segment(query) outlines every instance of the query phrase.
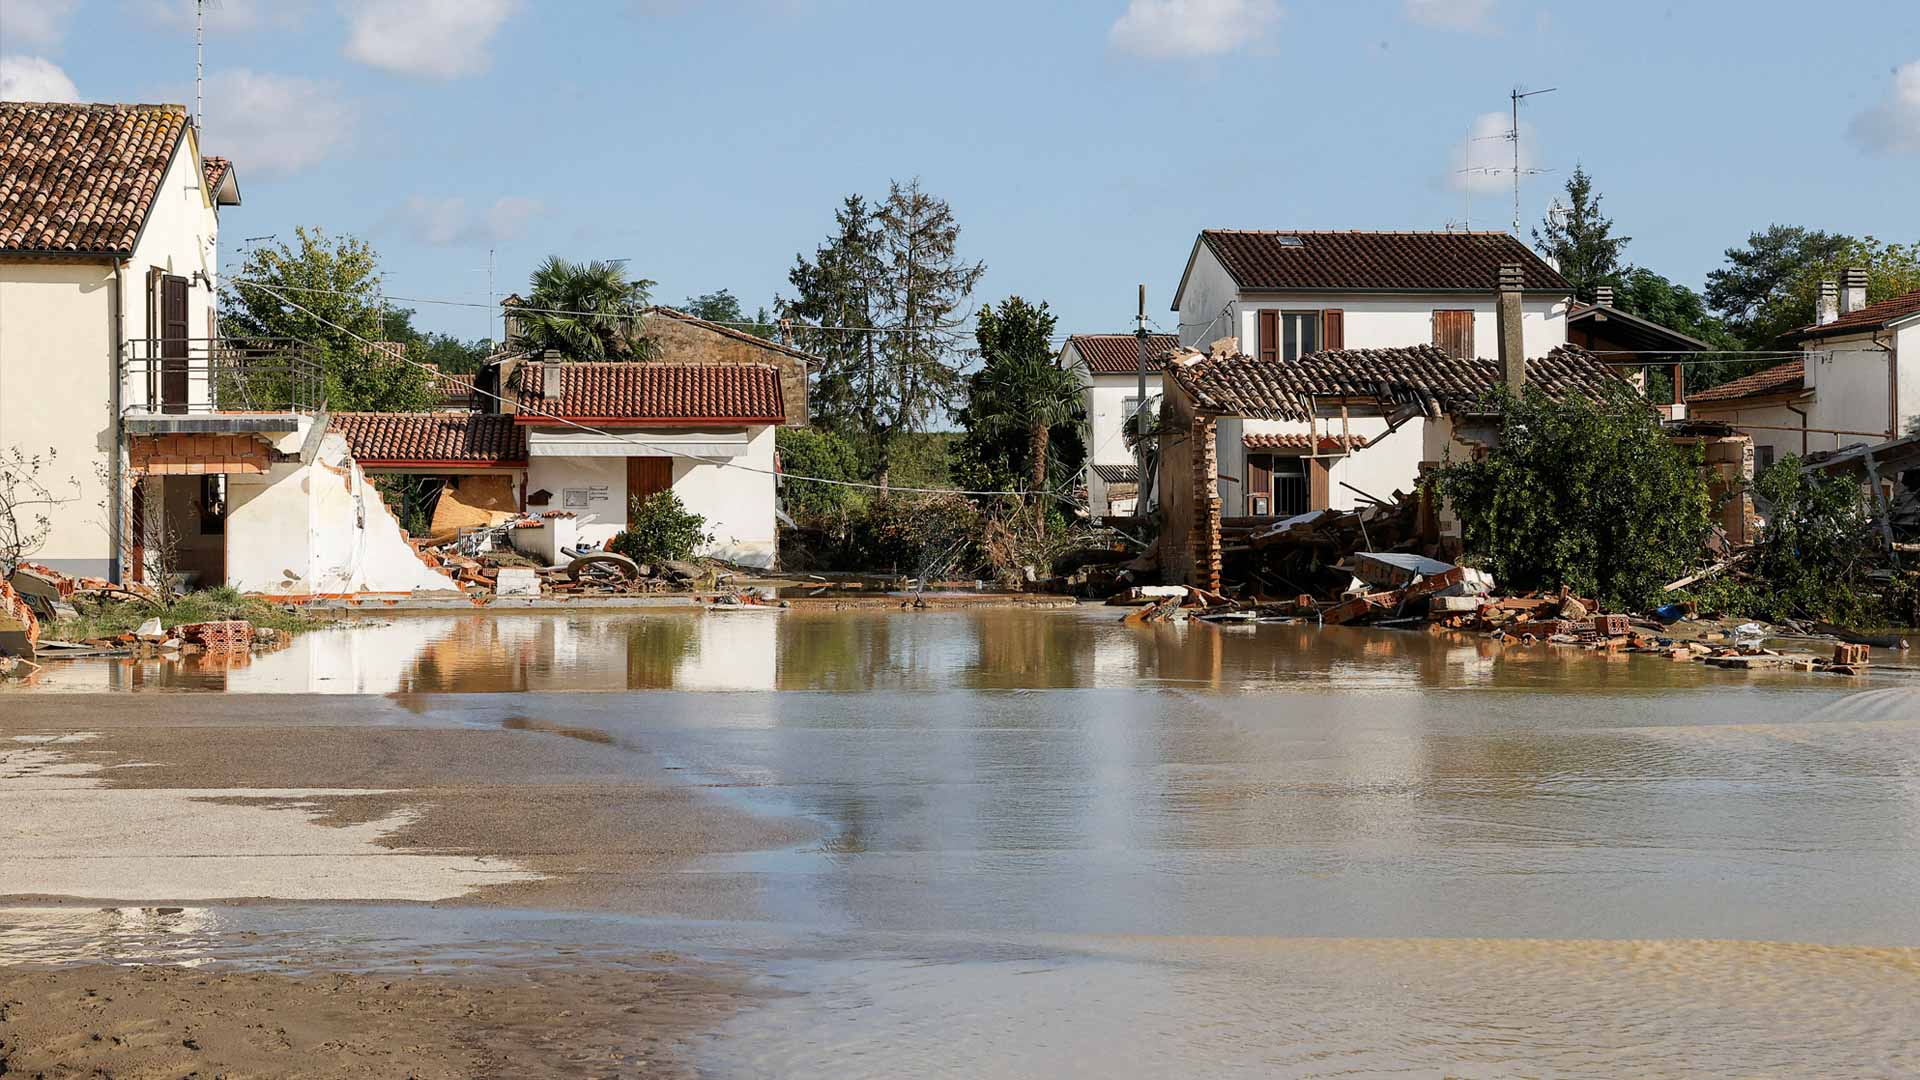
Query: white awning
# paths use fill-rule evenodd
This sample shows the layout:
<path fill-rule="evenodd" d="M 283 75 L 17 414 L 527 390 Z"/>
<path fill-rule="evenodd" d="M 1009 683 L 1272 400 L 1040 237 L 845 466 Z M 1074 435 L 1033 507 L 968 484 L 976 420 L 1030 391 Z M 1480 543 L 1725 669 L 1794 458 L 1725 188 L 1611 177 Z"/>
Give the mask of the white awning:
<path fill-rule="evenodd" d="M 536 429 L 528 432 L 527 441 L 529 457 L 610 457 L 667 456 L 730 459 L 744 455 L 748 449 L 749 433 L 745 428 L 698 429 L 694 428 L 616 429 L 608 435 L 569 429 Z"/>

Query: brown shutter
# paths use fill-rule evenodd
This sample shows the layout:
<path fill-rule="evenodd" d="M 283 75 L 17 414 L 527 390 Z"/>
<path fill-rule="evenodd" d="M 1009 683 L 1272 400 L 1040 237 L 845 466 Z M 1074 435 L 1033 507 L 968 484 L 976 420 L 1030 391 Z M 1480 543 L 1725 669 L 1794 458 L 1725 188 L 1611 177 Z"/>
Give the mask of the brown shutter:
<path fill-rule="evenodd" d="M 627 458 L 627 523 L 631 525 L 634 508 L 655 494 L 670 490 L 672 485 L 672 458 L 663 456 L 632 456 Z"/>
<path fill-rule="evenodd" d="M 1271 506 L 1273 461 L 1272 456 L 1267 454 L 1252 454 L 1247 457 L 1246 504 L 1245 513 L 1255 515 L 1255 499 L 1259 498 L 1267 501 L 1267 512 L 1271 513 Z"/>
<path fill-rule="evenodd" d="M 1262 361 L 1274 361 L 1278 359 L 1279 340 L 1278 313 L 1273 310 L 1259 310 L 1258 315 L 1258 358 Z"/>
<path fill-rule="evenodd" d="M 162 364 L 161 395 L 164 413 L 183 413 L 187 411 L 189 391 L 189 345 L 188 278 L 168 274 L 162 281 L 161 328 Z"/>
<path fill-rule="evenodd" d="M 1308 460 L 1309 500 L 1309 510 L 1322 510 L 1330 508 L 1330 463 L 1323 459 L 1313 458 Z"/>
<path fill-rule="evenodd" d="M 1344 339 L 1344 313 L 1342 309 L 1325 309 L 1322 314 L 1323 350 L 1341 350 L 1345 348 Z"/>
<path fill-rule="evenodd" d="M 1473 330 L 1474 314 L 1473 310 L 1434 310 L 1433 315 L 1433 344 L 1447 355 L 1457 359 L 1471 358 L 1475 355 Z"/>

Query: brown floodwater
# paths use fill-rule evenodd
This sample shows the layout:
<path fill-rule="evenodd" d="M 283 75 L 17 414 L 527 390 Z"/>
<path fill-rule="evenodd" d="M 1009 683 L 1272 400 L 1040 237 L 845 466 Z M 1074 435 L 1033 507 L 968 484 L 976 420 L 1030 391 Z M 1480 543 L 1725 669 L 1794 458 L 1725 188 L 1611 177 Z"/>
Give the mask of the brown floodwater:
<path fill-rule="evenodd" d="M 1479 637 L 1283 626 L 1125 628 L 1111 610 L 421 617 L 320 632 L 240 666 L 75 663 L 52 671 L 44 688 L 393 694 L 423 723 L 538 734 L 605 755 L 643 749 L 716 800 L 815 823 L 824 839 L 792 849 L 707 855 L 686 868 L 688 907 L 677 920 L 463 908 L 205 907 L 166 916 L 56 912 L 10 941 L 24 956 L 94 940 L 92 956 L 288 956 L 411 965 L 422 955 L 616 951 L 637 941 L 748 965 L 777 996 L 733 1019 L 701 1049 L 711 1076 L 1891 1076 L 1920 1074 L 1920 685 L 1897 655 L 1877 650 L 1870 676 L 1737 672 L 1652 657 L 1501 646 Z M 755 898 L 753 918 L 708 919 L 700 882 Z"/>

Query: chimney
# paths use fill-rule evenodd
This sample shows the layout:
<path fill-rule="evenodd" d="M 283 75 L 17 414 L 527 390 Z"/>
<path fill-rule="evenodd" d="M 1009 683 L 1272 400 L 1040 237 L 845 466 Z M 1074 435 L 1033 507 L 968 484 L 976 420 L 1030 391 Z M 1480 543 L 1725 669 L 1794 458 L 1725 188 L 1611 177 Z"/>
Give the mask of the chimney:
<path fill-rule="evenodd" d="M 1824 279 L 1819 282 L 1819 289 L 1816 307 L 1816 325 L 1825 325 L 1835 321 L 1839 314 L 1839 302 L 1838 285 L 1834 279 Z"/>
<path fill-rule="evenodd" d="M 1597 306 L 1614 307 L 1614 296 L 1612 287 L 1607 285 L 1596 286 L 1594 302 Z"/>
<path fill-rule="evenodd" d="M 561 376 L 562 364 L 557 361 L 542 361 L 542 391 L 541 395 L 544 400 L 553 400 L 561 397 Z"/>
<path fill-rule="evenodd" d="M 1500 266 L 1498 275 L 1497 318 L 1499 358 L 1506 386 L 1517 394 L 1524 385 L 1526 380 L 1524 341 L 1522 327 L 1522 297 L 1523 267 L 1517 263 L 1507 263 Z"/>
<path fill-rule="evenodd" d="M 1863 268 L 1846 268 L 1842 273 L 1840 285 L 1840 298 L 1839 311 L 1841 315 L 1847 315 L 1864 308 L 1867 304 L 1866 298 L 1867 288 L 1867 271 Z"/>

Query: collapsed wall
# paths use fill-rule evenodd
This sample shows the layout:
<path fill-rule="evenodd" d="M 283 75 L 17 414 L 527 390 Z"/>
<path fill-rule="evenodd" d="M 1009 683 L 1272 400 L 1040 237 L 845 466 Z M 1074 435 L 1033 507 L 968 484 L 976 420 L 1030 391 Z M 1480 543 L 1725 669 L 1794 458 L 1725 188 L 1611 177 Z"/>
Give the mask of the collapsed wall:
<path fill-rule="evenodd" d="M 299 458 L 301 435 L 279 448 L 292 458 L 274 463 L 265 474 L 230 476 L 226 576 L 228 584 L 242 591 L 278 597 L 458 590 L 455 580 L 420 561 L 401 525 L 352 456 L 344 435 L 326 432 L 310 464 Z"/>

